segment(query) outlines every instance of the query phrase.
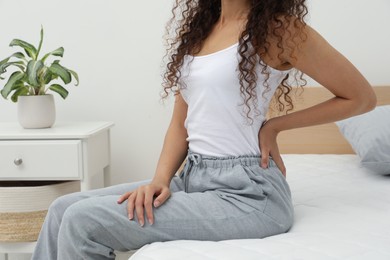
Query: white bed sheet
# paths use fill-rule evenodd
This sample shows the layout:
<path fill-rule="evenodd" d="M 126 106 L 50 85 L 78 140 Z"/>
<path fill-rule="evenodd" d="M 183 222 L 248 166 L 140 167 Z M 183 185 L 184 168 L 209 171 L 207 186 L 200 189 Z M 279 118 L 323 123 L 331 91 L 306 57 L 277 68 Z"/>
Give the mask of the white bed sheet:
<path fill-rule="evenodd" d="M 320 260 L 347 259 L 360 260 L 364 259 L 377 260 L 390 260 L 390 176 L 383 176 L 377 175 L 360 166 L 359 161 L 356 155 L 283 155 L 287 170 L 287 179 L 291 188 L 295 210 L 295 220 L 294 225 L 288 233 L 261 239 L 228 240 L 216 242 L 205 241 L 182 240 L 166 242 L 157 242 L 144 246 L 129 259 L 134 260 L 239 260 L 283 259 Z"/>

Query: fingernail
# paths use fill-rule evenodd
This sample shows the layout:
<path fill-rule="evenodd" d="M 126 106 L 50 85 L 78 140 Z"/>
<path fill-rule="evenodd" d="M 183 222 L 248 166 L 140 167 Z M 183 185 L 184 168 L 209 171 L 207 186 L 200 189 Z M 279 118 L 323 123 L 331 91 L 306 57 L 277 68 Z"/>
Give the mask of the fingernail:
<path fill-rule="evenodd" d="M 132 220 L 133 217 L 132 214 L 129 214 L 128 216 L 129 220 Z"/>
<path fill-rule="evenodd" d="M 151 220 L 149 217 L 148 221 L 150 224 L 151 226 L 153 223 L 152 218 Z"/>
<path fill-rule="evenodd" d="M 140 220 L 139 223 L 142 228 L 144 225 L 144 221 L 142 220 Z"/>
<path fill-rule="evenodd" d="M 160 203 L 159 201 L 155 201 L 154 204 L 155 207 L 157 207 L 161 204 Z"/>

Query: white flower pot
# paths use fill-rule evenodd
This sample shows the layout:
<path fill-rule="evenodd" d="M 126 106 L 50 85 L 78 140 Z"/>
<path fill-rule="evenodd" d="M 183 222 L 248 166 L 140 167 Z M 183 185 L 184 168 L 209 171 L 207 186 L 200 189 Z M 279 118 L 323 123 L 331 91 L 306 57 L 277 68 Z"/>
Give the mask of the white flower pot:
<path fill-rule="evenodd" d="M 21 126 L 25 128 L 49 128 L 54 124 L 56 115 L 54 99 L 53 95 L 47 94 L 49 95 L 27 96 L 18 96 L 18 119 Z"/>

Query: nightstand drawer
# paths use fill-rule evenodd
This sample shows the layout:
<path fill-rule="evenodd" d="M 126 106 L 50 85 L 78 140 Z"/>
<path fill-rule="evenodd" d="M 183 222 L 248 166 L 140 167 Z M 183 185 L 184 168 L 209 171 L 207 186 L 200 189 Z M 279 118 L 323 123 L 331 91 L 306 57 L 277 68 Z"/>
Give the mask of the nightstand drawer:
<path fill-rule="evenodd" d="M 5 180 L 11 179 L 14 180 L 20 179 L 27 180 L 36 180 L 43 179 L 47 180 L 54 179 L 82 179 L 82 146 L 80 140 L 32 140 L 30 141 L 0 141 L 0 179 Z"/>

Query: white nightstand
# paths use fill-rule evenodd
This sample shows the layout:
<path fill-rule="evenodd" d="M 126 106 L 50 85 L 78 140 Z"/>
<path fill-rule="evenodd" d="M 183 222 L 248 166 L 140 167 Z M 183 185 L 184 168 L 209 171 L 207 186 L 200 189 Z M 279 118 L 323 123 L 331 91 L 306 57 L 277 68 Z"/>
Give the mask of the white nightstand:
<path fill-rule="evenodd" d="M 109 173 L 110 157 L 110 129 L 114 124 L 110 122 L 92 122 L 56 123 L 52 128 L 42 129 L 24 129 L 17 123 L 8 123 L 0 122 L 0 181 L 13 180 L 76 180 L 80 181 L 80 190 L 83 191 L 96 188 L 101 188 L 105 186 L 105 177 L 107 178 Z M 10 243 L 0 242 L 0 253 L 32 253 L 36 242 L 18 243 Z"/>

